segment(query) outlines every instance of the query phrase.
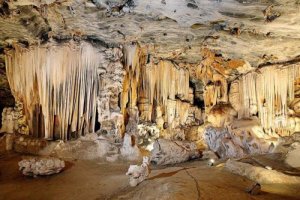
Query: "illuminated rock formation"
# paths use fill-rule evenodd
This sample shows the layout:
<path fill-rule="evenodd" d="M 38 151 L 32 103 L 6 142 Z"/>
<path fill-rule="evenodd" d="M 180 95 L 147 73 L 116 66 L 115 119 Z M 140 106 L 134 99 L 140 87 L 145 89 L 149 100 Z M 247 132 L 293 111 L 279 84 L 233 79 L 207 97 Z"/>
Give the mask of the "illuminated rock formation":
<path fill-rule="evenodd" d="M 295 80 L 300 76 L 299 72 L 300 66 L 298 65 L 280 66 L 274 65 L 276 66 L 265 67 L 254 72 L 247 74 L 240 79 L 240 82 L 235 84 L 239 84 L 239 98 L 235 93 L 233 88 L 231 97 L 235 96 L 240 102 L 231 98 L 235 107 L 240 107 L 239 117 L 248 118 L 254 115 L 257 113 L 262 125 L 267 132 L 276 132 L 282 135 L 297 131 L 296 127 L 297 122 L 289 120 L 290 117 L 288 104 L 295 100 Z M 298 110 L 295 106 L 294 110 Z"/>
<path fill-rule="evenodd" d="M 226 125 L 233 121 L 237 114 L 237 113 L 232 107 L 230 104 L 220 104 L 213 106 L 210 110 L 208 114 L 207 121 L 211 123 L 214 127 L 226 127 Z"/>
<path fill-rule="evenodd" d="M 154 143 L 154 147 L 151 153 L 151 163 L 159 165 L 163 165 L 179 163 L 200 157 L 200 153 L 195 144 L 196 143 L 184 141 L 172 141 L 163 139 L 159 139 Z"/>
<path fill-rule="evenodd" d="M 96 109 L 96 100 L 98 93 L 98 83 L 97 68 L 100 66 L 101 56 L 95 48 L 87 44 L 83 44 L 79 46 L 64 46 L 36 47 L 28 50 L 19 48 L 9 52 L 6 57 L 6 65 L 8 78 L 14 97 L 22 102 L 24 106 L 24 112 L 32 135 L 51 139 L 55 138 L 66 139 L 70 138 L 70 133 L 76 132 L 80 135 L 93 130 L 95 121 Z"/>
<path fill-rule="evenodd" d="M 272 136 L 265 134 L 264 130 L 261 127 L 257 119 L 250 120 L 243 120 L 235 121 L 229 125 L 227 129 L 225 128 L 221 128 L 207 127 L 204 132 L 204 138 L 207 144 L 208 148 L 216 153 L 222 158 L 227 157 L 243 157 L 250 154 L 259 154 L 270 153 L 274 150 L 276 145 L 280 142 L 277 135 Z"/>

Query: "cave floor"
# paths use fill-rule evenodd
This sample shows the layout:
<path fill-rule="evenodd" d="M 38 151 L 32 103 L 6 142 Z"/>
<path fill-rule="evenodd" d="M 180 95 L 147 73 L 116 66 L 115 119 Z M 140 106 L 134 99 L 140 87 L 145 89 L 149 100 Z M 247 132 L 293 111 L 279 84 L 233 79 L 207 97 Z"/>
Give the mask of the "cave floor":
<path fill-rule="evenodd" d="M 172 166 L 161 167 L 153 169 L 148 179 L 133 189 L 128 185 L 128 177 L 125 176 L 129 163 L 122 162 L 112 163 L 106 163 L 99 161 L 87 161 L 75 160 L 68 162 L 65 170 L 61 173 L 53 176 L 33 178 L 23 176 L 18 170 L 17 162 L 23 157 L 18 154 L 12 153 L 0 156 L 0 199 L 10 200 L 15 199 L 28 199 L 33 200 L 37 199 L 48 200 L 71 200 L 83 199 L 88 200 L 99 199 L 160 199 L 180 199 L 184 200 L 209 199 L 213 200 L 218 199 L 226 200 L 243 199 L 268 199 L 273 200 L 300 199 L 300 186 L 283 184 L 277 185 L 262 185 L 262 190 L 259 195 L 253 196 L 246 193 L 245 189 L 252 185 L 253 182 L 243 177 L 229 173 L 222 166 L 212 167 L 207 166 L 206 161 L 194 161 Z"/>

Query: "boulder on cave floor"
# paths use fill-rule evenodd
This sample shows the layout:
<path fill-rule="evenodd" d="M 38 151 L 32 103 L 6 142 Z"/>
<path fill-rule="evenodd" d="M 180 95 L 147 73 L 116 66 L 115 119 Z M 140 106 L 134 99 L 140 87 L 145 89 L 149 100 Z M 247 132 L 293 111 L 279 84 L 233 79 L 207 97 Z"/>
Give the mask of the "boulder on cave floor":
<path fill-rule="evenodd" d="M 151 163 L 158 165 L 163 165 L 174 164 L 184 162 L 193 159 L 200 158 L 201 154 L 196 145 L 194 142 L 182 141 L 174 141 L 163 139 L 157 139 L 153 146 L 153 150 L 151 152 Z"/>

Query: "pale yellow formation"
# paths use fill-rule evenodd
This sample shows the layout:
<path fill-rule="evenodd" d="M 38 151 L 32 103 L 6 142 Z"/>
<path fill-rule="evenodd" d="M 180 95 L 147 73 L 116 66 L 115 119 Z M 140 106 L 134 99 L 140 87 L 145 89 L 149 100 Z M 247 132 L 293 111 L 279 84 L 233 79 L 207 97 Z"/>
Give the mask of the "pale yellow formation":
<path fill-rule="evenodd" d="M 18 47 L 6 54 L 6 65 L 7 75 L 13 95 L 18 100 L 24 104 L 24 110 L 27 120 L 32 135 L 49 139 L 57 138 L 66 140 L 71 132 L 78 132 L 78 136 L 89 131 L 93 131 L 96 112 L 96 98 L 98 95 L 98 83 L 97 68 L 99 67 L 101 58 L 97 49 L 86 43 L 79 45 L 71 45 L 73 44 L 54 46 L 42 46 L 25 49 Z"/>
<path fill-rule="evenodd" d="M 149 64 L 144 67 L 142 77 L 143 82 L 142 85 L 142 89 L 141 93 L 145 96 L 143 100 L 146 102 L 145 106 L 151 105 L 149 107 L 151 110 L 153 105 L 162 106 L 165 116 L 165 121 L 167 121 L 170 125 L 176 117 L 182 122 L 186 121 L 188 115 L 188 111 L 190 104 L 185 102 L 181 102 L 182 100 L 187 101 L 189 100 L 189 72 L 183 68 L 181 68 L 169 61 L 161 61 L 157 64 Z M 151 116 L 152 112 L 149 112 L 147 116 L 145 116 L 147 120 L 151 120 Z"/>
<path fill-rule="evenodd" d="M 258 113 L 262 125 L 267 131 L 271 131 L 289 128 L 288 119 L 288 103 L 292 101 L 295 97 L 294 93 L 295 87 L 294 83 L 296 79 L 300 76 L 300 65 L 290 65 L 288 66 L 274 66 L 262 68 L 257 71 L 249 73 L 243 76 L 240 80 L 240 100 L 242 105 L 242 110 L 239 111 L 239 117 L 249 117 Z"/>

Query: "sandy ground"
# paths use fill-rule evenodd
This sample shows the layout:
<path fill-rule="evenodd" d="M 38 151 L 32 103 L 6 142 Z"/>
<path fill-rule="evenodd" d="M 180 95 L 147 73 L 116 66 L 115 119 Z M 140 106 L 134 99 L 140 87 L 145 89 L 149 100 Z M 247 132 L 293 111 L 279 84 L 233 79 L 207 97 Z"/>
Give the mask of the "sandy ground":
<path fill-rule="evenodd" d="M 66 169 L 61 174 L 45 177 L 40 177 L 36 178 L 24 177 L 18 170 L 17 162 L 21 160 L 21 156 L 17 154 L 0 155 L 0 199 L 11 200 L 15 199 L 46 200 L 73 200 L 82 199 L 86 200 L 119 199 L 160 199 L 184 200 L 203 199 L 211 200 L 220 199 L 224 200 L 256 199 L 284 200 L 291 199 L 300 199 L 300 185 L 262 185 L 262 190 L 261 194 L 255 196 L 251 196 L 245 192 L 245 189 L 254 183 L 247 179 L 230 173 L 223 169 L 223 167 L 208 167 L 204 161 L 198 161 L 190 162 L 174 166 L 153 169 L 148 179 L 133 189 L 128 185 L 128 177 L 125 176 L 129 163 L 106 163 L 99 161 L 83 161 L 75 160 L 69 162 Z"/>

